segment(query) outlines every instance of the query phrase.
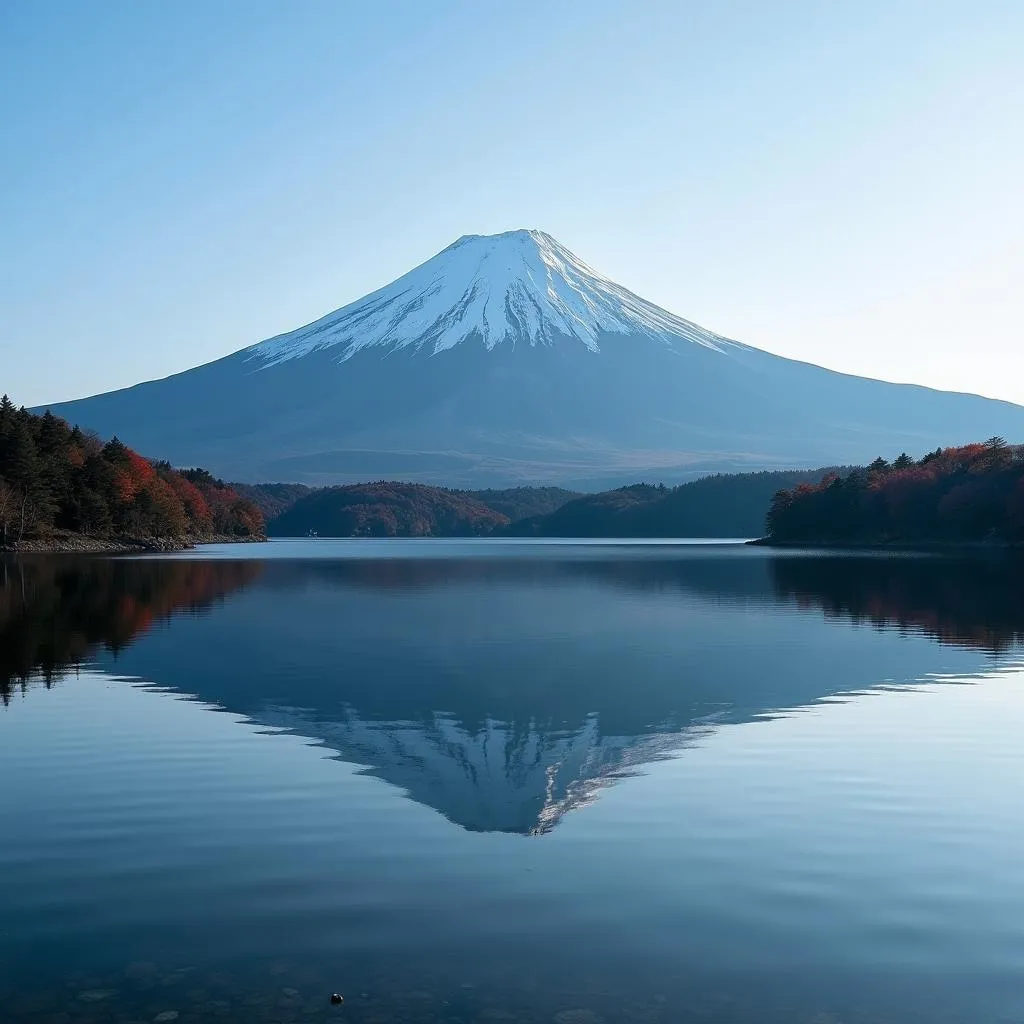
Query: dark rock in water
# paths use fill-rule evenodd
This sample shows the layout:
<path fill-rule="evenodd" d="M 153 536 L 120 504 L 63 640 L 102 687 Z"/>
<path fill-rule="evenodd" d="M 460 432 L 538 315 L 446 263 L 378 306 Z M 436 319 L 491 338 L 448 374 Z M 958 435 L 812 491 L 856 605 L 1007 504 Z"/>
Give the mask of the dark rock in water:
<path fill-rule="evenodd" d="M 602 1018 L 592 1010 L 583 1008 L 578 1008 L 561 1011 L 555 1014 L 554 1018 L 555 1024 L 601 1024 Z"/>
<path fill-rule="evenodd" d="M 105 989 L 94 989 L 81 992 L 78 995 L 78 1000 L 87 1003 L 96 1003 L 107 999 L 114 994 L 113 990 Z"/>
<path fill-rule="evenodd" d="M 337 993 L 333 993 L 330 998 L 330 1003 L 335 1006 L 343 1004 L 343 997 Z"/>

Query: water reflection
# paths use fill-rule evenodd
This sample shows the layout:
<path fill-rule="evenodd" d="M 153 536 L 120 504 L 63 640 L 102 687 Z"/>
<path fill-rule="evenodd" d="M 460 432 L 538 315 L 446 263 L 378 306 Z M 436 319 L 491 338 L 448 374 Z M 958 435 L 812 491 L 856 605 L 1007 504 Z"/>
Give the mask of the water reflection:
<path fill-rule="evenodd" d="M 902 556 L 791 558 L 774 558 L 770 565 L 777 594 L 783 599 L 793 599 L 807 607 L 821 608 L 826 616 L 856 622 L 867 621 L 880 628 L 894 627 L 917 630 L 942 642 L 996 653 L 1005 651 L 1024 640 L 1024 559 L 1014 553 L 996 552 L 972 558 Z"/>
<path fill-rule="evenodd" d="M 37 679 L 49 687 L 70 669 L 91 659 L 99 649 L 117 653 L 154 625 L 184 611 L 196 614 L 210 609 L 227 594 L 254 581 L 261 569 L 257 562 L 222 563 L 118 560 L 101 558 L 34 557 L 13 559 L 0 556 L 0 698 L 7 704 L 14 689 Z"/>
<path fill-rule="evenodd" d="M 792 556 L 704 551 L 672 556 L 622 550 L 599 557 L 452 558 L 315 561 L 39 560 L 4 563 L 0 581 L 0 684 L 4 698 L 35 676 L 49 683 L 70 665 L 91 661 L 108 671 L 175 689 L 253 721 L 310 737 L 469 830 L 541 835 L 623 776 L 699 741 L 708 730 L 879 683 L 910 683 L 930 673 L 982 671 L 1018 644 L 1024 631 L 1024 606 L 1016 564 L 1005 560 Z M 888 639 L 835 625 L 863 620 L 883 629 Z"/>

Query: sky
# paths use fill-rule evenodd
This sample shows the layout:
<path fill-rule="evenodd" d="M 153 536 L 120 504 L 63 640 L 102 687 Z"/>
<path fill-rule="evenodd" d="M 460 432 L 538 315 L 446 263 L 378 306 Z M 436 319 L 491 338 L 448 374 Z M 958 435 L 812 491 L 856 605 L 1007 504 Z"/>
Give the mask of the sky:
<path fill-rule="evenodd" d="M 855 4 L 612 0 L 292 0 L 179 0 L 175 3 L 47 1 L 0 5 L 0 386 L 26 406 L 81 397 L 177 372 L 298 326 L 382 286 L 465 234 L 535 227 L 549 232 L 602 273 L 673 312 L 757 347 L 848 372 L 1024 401 L 1024 2 L 864 0 Z"/>

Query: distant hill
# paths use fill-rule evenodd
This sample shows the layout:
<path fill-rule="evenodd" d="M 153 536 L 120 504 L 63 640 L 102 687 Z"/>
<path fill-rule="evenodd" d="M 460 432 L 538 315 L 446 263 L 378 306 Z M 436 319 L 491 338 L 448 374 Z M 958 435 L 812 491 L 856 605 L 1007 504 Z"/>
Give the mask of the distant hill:
<path fill-rule="evenodd" d="M 817 484 L 832 470 L 822 468 L 814 470 L 780 471 L 714 475 L 672 488 L 660 485 L 640 484 L 576 498 L 547 515 L 534 516 L 512 524 L 502 532 L 517 536 L 583 537 L 759 537 L 765 533 L 765 518 L 773 497 L 779 490 L 795 487 L 802 483 Z"/>
<path fill-rule="evenodd" d="M 230 486 L 243 498 L 259 508 L 267 522 L 280 515 L 300 499 L 313 492 L 314 488 L 299 483 L 275 483 L 253 484 L 231 483 Z"/>
<path fill-rule="evenodd" d="M 301 499 L 267 525 L 270 536 L 305 536 L 312 532 L 322 536 L 468 536 L 486 534 L 509 524 L 509 518 L 466 493 L 426 485 L 384 481 L 334 487 L 314 491 Z"/>
<path fill-rule="evenodd" d="M 530 517 L 548 515 L 572 500 L 581 496 L 579 492 L 556 487 L 541 487 L 521 486 L 507 489 L 488 489 L 464 492 L 505 516 L 513 522 Z"/>
<path fill-rule="evenodd" d="M 462 496 L 485 505 L 510 521 L 551 513 L 570 500 L 580 496 L 579 492 L 556 487 L 536 487 L 523 486 L 507 489 L 492 489 L 473 491 L 444 490 L 448 495 Z M 231 484 L 240 495 L 260 508 L 268 524 L 280 517 L 302 499 L 317 493 L 322 489 L 294 483 L 269 483 L 257 485 Z M 303 536 L 310 529 L 323 533 L 318 527 L 312 526 L 303 531 Z M 292 520 L 287 520 L 284 527 L 290 530 Z M 401 500 L 405 500 L 403 490 Z M 390 496 L 386 501 L 394 500 Z"/>
<path fill-rule="evenodd" d="M 595 494 L 582 494 L 555 487 L 521 487 L 503 490 L 462 491 L 411 483 L 379 482 L 306 491 L 277 515 L 268 515 L 268 532 L 273 536 L 304 536 L 312 532 L 325 536 L 459 536 L 497 533 L 506 536 L 581 537 L 761 537 L 765 532 L 765 517 L 775 493 L 804 484 L 815 485 L 835 470 L 817 469 L 714 475 L 669 489 L 663 485 L 637 484 Z M 251 501 L 283 501 L 302 490 L 302 486 L 276 484 L 241 490 Z"/>

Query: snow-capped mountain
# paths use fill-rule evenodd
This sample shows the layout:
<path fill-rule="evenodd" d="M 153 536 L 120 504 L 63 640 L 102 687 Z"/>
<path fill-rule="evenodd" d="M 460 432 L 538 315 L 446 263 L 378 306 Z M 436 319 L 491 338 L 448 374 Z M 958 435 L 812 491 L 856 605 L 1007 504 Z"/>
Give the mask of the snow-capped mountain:
<path fill-rule="evenodd" d="M 492 236 L 465 236 L 393 283 L 308 325 L 172 377 L 84 400 L 48 406 L 61 416 L 179 465 L 202 465 L 229 479 L 340 482 L 386 477 L 467 486 L 541 482 L 593 487 L 645 478 L 682 479 L 701 471 L 864 462 L 903 450 L 914 453 L 996 435 L 1024 441 L 1024 408 L 1005 402 L 849 376 L 763 352 L 713 333 L 653 305 L 595 271 L 546 233 L 520 230 Z"/>
<path fill-rule="evenodd" d="M 597 353 L 601 334 L 637 335 L 671 344 L 681 339 L 720 351 L 735 344 L 650 303 L 594 271 L 548 234 L 533 230 L 517 230 L 493 236 L 464 236 L 422 265 L 387 286 L 303 328 L 256 345 L 248 351 L 264 367 L 324 349 L 336 349 L 341 360 L 374 346 L 392 350 L 410 348 L 436 354 L 467 341 L 481 342 L 488 351 L 498 345 L 552 345 L 559 339 L 574 339 Z"/>

